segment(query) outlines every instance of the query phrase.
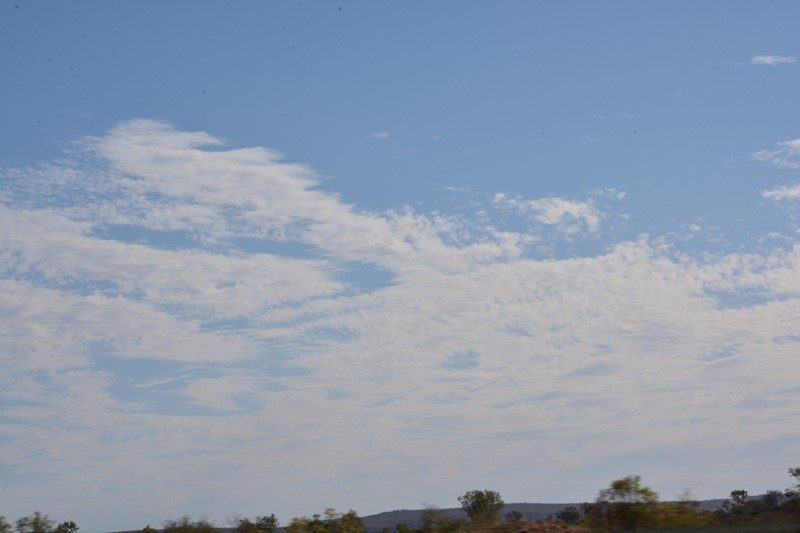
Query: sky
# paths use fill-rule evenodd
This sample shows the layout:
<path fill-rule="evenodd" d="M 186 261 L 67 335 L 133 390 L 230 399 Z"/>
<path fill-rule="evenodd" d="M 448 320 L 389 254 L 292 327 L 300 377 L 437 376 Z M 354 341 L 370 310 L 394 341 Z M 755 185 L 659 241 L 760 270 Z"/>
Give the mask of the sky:
<path fill-rule="evenodd" d="M 696 498 L 723 497 L 735 488 L 757 493 L 790 485 L 786 471 L 800 461 L 800 47 L 797 2 L 238 2 L 46 2 L 3 0 L 0 5 L 0 514 L 12 520 L 40 509 L 58 520 L 74 519 L 84 532 L 140 528 L 188 513 L 224 524 L 229 517 L 276 513 L 282 522 L 331 507 L 367 514 L 428 504 L 452 507 L 466 490 L 490 487 L 512 503 L 589 501 L 613 479 L 636 473 L 666 500 L 690 488 Z"/>

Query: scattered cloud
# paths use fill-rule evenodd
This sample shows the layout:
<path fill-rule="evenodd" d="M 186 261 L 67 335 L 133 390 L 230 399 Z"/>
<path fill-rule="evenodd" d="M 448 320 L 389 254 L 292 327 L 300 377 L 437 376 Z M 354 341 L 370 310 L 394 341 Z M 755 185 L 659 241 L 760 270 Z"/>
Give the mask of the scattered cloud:
<path fill-rule="evenodd" d="M 492 199 L 493 203 L 498 206 L 509 208 L 521 213 L 530 213 L 535 220 L 544 224 L 557 226 L 569 234 L 575 233 L 583 227 L 594 233 L 598 231 L 603 214 L 590 202 L 585 202 L 569 200 L 555 196 L 530 199 L 524 199 L 518 196 L 510 196 L 503 193 L 496 193 Z"/>
<path fill-rule="evenodd" d="M 635 118 L 635 116 L 631 114 L 627 113 L 597 113 L 590 116 L 589 118 L 593 120 L 600 121 L 612 121 L 631 120 Z"/>
<path fill-rule="evenodd" d="M 620 190 L 616 188 L 610 187 L 611 188 L 596 189 L 590 192 L 592 194 L 601 197 L 609 197 L 620 201 L 624 200 L 627 196 L 627 192 Z"/>
<path fill-rule="evenodd" d="M 762 191 L 762 197 L 773 200 L 791 200 L 800 199 L 800 184 L 793 185 L 786 185 Z"/>
<path fill-rule="evenodd" d="M 390 133 L 387 131 L 382 131 L 378 132 L 373 132 L 368 134 L 367 137 L 371 139 L 378 140 L 385 140 L 390 138 Z"/>
<path fill-rule="evenodd" d="M 776 66 L 782 64 L 788 64 L 797 62 L 797 58 L 793 56 L 779 55 L 756 55 L 751 58 L 750 64 L 755 65 L 763 65 Z"/>
<path fill-rule="evenodd" d="M 796 169 L 800 168 L 800 159 L 797 158 L 800 156 L 800 139 L 795 139 L 777 143 L 779 148 L 771 150 L 763 149 L 754 153 L 752 157 L 756 160 L 771 163 L 779 167 L 785 168 Z"/>

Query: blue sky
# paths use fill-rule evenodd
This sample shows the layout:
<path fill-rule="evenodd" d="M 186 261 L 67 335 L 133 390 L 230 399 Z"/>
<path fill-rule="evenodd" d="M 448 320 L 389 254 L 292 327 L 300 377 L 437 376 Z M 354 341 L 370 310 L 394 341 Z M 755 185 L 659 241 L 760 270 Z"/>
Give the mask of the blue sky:
<path fill-rule="evenodd" d="M 591 3 L 187 3 L 94 2 L 55 4 L 11 0 L 0 3 L 0 436 L 0 513 L 13 518 L 39 509 L 93 531 L 142 527 L 185 512 L 214 519 L 274 512 L 284 521 L 332 506 L 365 514 L 426 503 L 452 507 L 464 490 L 486 486 L 500 491 L 508 501 L 576 501 L 590 499 L 611 479 L 635 472 L 667 499 L 691 487 L 698 497 L 720 497 L 736 487 L 756 491 L 784 487 L 798 456 L 797 356 L 800 339 L 800 138 L 798 14 L 795 2 Z"/>

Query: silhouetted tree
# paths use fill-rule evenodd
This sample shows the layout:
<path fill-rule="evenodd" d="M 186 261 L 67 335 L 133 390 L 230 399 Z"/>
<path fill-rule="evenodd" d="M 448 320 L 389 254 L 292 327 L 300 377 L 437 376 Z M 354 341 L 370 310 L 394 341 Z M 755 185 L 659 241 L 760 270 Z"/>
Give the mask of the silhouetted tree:
<path fill-rule="evenodd" d="M 6 518 L 4 516 L 0 516 L 0 533 L 10 533 L 12 529 L 12 528 L 11 524 L 7 522 Z"/>
<path fill-rule="evenodd" d="M 731 491 L 730 495 L 733 502 L 734 506 L 742 506 L 746 503 L 748 496 L 748 491 L 740 489 Z"/>
<path fill-rule="evenodd" d="M 575 506 L 567 506 L 554 515 L 559 519 L 569 524 L 576 524 L 580 521 L 581 517 L 581 512 L 579 508 Z"/>
<path fill-rule="evenodd" d="M 792 467 L 794 468 L 789 468 L 788 472 L 791 476 L 795 478 L 796 487 L 794 488 L 800 489 L 800 467 Z"/>
<path fill-rule="evenodd" d="M 55 532 L 58 533 L 76 533 L 80 529 L 74 521 L 63 521 L 56 527 Z"/>
<path fill-rule="evenodd" d="M 522 513 L 516 510 L 513 510 L 506 513 L 505 517 L 505 521 L 510 522 L 516 522 L 520 521 L 524 518 L 523 517 Z"/>
<path fill-rule="evenodd" d="M 277 518 L 274 513 L 269 515 L 265 515 L 257 516 L 255 520 L 255 524 L 259 530 L 265 533 L 276 533 L 279 525 L 279 522 Z"/>

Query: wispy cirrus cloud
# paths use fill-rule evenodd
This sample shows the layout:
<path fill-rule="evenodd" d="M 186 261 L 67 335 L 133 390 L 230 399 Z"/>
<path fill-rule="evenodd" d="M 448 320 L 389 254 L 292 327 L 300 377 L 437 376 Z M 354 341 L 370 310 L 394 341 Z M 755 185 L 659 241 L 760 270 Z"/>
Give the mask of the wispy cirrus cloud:
<path fill-rule="evenodd" d="M 788 141 L 778 142 L 778 149 L 763 149 L 754 153 L 752 157 L 756 160 L 771 163 L 779 167 L 785 168 L 796 169 L 800 168 L 800 159 L 797 158 L 800 156 L 800 139 L 793 139 Z"/>
<path fill-rule="evenodd" d="M 390 133 L 387 131 L 377 131 L 379 132 L 374 132 L 367 134 L 367 137 L 374 140 L 385 140 L 390 138 Z"/>
<path fill-rule="evenodd" d="M 795 56 L 781 55 L 755 55 L 750 60 L 750 64 L 755 65 L 760 65 L 775 66 L 783 64 L 789 64 L 794 63 L 798 60 Z"/>

